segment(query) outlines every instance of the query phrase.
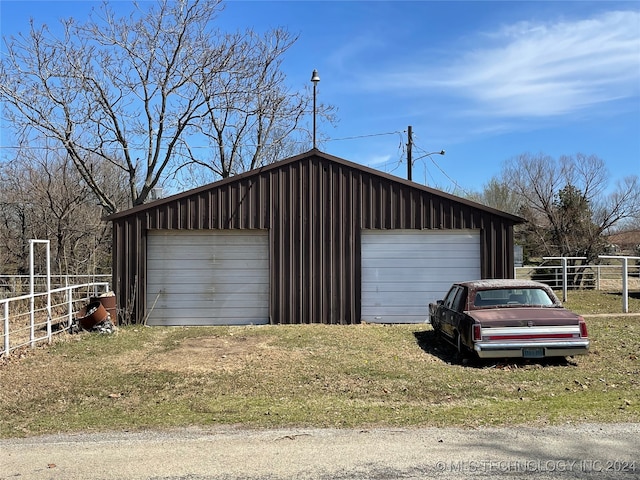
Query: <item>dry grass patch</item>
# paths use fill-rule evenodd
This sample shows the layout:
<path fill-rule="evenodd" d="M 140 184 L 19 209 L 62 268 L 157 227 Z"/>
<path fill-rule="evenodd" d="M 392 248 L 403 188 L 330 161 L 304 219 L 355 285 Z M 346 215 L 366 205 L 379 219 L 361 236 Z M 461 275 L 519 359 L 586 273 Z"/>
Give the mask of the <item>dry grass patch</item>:
<path fill-rule="evenodd" d="M 294 426 L 336 427 L 423 426 L 533 425 L 572 422 L 640 422 L 640 317 L 612 317 L 587 319 L 592 340 L 591 354 L 573 359 L 538 362 L 472 362 L 467 365 L 455 363 L 452 349 L 440 341 L 428 325 L 368 325 L 346 326 L 306 325 L 254 327 L 122 328 L 113 336 L 90 334 L 62 337 L 51 347 L 25 351 L 23 359 L 16 355 L 0 364 L 0 395 L 1 437 L 60 432 L 157 428 L 194 425 L 237 424 L 258 428 Z"/>
<path fill-rule="evenodd" d="M 176 344 L 175 348 L 167 351 L 155 352 L 147 356 L 141 364 L 142 367 L 159 370 L 165 370 L 180 373 L 190 373 L 231 372 L 244 369 L 251 362 L 258 361 L 265 356 L 269 346 L 258 338 L 240 335 L 223 338 L 218 336 L 208 336 L 197 338 L 188 338 Z"/>

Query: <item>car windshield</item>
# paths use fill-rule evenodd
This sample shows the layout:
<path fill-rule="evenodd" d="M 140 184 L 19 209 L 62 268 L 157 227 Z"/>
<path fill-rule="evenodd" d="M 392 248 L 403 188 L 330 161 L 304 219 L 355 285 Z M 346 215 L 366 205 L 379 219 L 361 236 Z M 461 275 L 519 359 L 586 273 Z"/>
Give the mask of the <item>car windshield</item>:
<path fill-rule="evenodd" d="M 526 305 L 529 306 L 554 306 L 554 301 L 543 288 L 502 288 L 500 289 L 495 289 L 478 291 L 475 296 L 474 305 L 477 307 L 516 306 Z"/>

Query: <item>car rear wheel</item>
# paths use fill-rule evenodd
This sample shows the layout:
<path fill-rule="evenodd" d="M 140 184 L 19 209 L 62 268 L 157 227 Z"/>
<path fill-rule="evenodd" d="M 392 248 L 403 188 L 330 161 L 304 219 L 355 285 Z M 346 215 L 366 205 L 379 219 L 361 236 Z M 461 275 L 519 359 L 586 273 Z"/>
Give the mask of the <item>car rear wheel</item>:
<path fill-rule="evenodd" d="M 462 338 L 460 334 L 456 331 L 456 337 L 454 342 L 456 350 L 455 358 L 458 363 L 466 364 L 469 359 L 470 350 L 462 343 Z"/>
<path fill-rule="evenodd" d="M 431 320 L 431 324 L 433 329 L 436 333 L 436 334 L 440 334 L 441 332 L 441 325 L 438 319 L 436 318 L 435 318 Z"/>
<path fill-rule="evenodd" d="M 453 346 L 455 350 L 454 356 L 455 362 L 459 362 L 461 358 L 461 342 L 460 335 L 456 332 L 455 331 L 455 336 L 452 338 L 450 342 Z"/>

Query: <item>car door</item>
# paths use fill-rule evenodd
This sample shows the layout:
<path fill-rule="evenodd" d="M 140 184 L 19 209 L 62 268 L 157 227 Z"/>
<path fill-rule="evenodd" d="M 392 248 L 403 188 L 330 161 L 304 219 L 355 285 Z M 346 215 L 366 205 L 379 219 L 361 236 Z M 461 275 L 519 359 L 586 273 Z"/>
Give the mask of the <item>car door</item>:
<path fill-rule="evenodd" d="M 470 330 L 470 320 L 464 311 L 467 303 L 467 294 L 468 296 L 467 288 L 460 286 L 452 301 L 451 308 L 451 323 L 453 330 L 451 335 L 454 339 L 456 330 L 462 338 L 463 343 L 469 346 L 471 341 Z"/>
<path fill-rule="evenodd" d="M 457 325 L 456 320 L 457 320 L 454 308 L 455 301 L 462 287 L 455 285 L 453 285 L 445 297 L 438 311 L 440 324 L 442 333 L 452 338 L 454 337 L 454 333 Z"/>

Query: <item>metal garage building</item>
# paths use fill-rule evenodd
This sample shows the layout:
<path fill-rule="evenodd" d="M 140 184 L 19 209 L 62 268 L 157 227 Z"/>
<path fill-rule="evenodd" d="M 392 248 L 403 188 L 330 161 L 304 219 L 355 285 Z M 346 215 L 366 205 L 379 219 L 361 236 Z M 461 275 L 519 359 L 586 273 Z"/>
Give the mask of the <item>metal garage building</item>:
<path fill-rule="evenodd" d="M 151 325 L 218 325 L 324 323 L 329 324 L 350 324 L 362 322 L 401 323 L 426 321 L 428 302 L 441 298 L 453 281 L 483 278 L 509 278 L 513 276 L 513 226 L 523 219 L 314 150 L 301 155 L 113 215 L 113 283 L 119 307 L 127 322 L 146 322 Z"/>

